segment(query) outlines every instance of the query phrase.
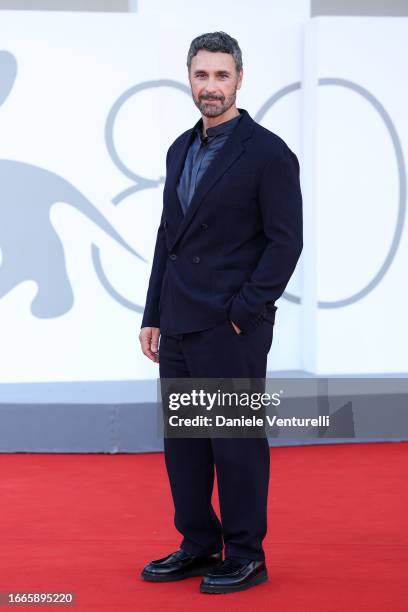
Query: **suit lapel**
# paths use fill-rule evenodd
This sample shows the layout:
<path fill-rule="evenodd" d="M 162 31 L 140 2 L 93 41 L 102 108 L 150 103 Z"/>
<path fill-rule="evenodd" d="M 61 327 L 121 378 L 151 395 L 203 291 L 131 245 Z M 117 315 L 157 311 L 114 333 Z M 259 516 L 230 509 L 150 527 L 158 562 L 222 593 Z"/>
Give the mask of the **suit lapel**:
<path fill-rule="evenodd" d="M 169 187 L 170 193 L 175 194 L 182 217 L 177 230 L 175 238 L 171 246 L 171 251 L 180 239 L 190 223 L 202 202 L 205 196 L 212 187 L 222 176 L 225 172 L 239 157 L 244 152 L 245 148 L 242 141 L 251 135 L 254 125 L 253 120 L 245 110 L 238 109 L 243 112 L 243 116 L 202 177 L 194 193 L 185 215 L 183 215 L 180 201 L 177 195 L 177 183 L 183 168 L 188 149 L 192 141 L 194 132 L 194 126 L 187 136 L 184 142 L 180 147 L 179 155 L 175 160 Z"/>
<path fill-rule="evenodd" d="M 168 182 L 168 186 L 169 202 L 175 216 L 176 223 L 179 225 L 184 215 L 180 201 L 177 192 L 177 184 L 184 165 L 188 150 L 194 138 L 194 127 L 186 133 L 185 137 L 174 154 L 173 160 L 169 169 L 167 180 Z"/>

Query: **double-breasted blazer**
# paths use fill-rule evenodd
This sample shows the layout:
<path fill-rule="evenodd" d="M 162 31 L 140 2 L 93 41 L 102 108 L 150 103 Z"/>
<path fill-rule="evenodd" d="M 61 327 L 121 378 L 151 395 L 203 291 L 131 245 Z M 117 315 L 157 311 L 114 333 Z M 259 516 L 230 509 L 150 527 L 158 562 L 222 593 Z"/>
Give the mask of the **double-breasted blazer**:
<path fill-rule="evenodd" d="M 273 322 L 276 309 L 275 302 L 283 293 L 293 273 L 302 250 L 302 198 L 299 177 L 299 163 L 296 155 L 279 136 L 255 122 L 246 110 L 239 108 L 242 117 L 201 178 L 185 215 L 177 194 L 177 184 L 184 165 L 188 149 L 195 135 L 194 129 L 201 121 L 178 137 L 169 148 L 166 157 L 166 176 L 163 194 L 163 208 L 157 236 L 144 313 L 141 327 L 149 326 L 160 327 L 162 333 L 185 333 L 207 329 L 229 319 L 238 325 L 244 334 L 249 334 L 267 318 Z"/>

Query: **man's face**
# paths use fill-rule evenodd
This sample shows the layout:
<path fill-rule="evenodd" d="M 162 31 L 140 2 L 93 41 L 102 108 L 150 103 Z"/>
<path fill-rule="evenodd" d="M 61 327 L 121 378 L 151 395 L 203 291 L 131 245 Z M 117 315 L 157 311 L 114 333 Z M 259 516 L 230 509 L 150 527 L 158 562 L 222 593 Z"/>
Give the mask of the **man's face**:
<path fill-rule="evenodd" d="M 189 76 L 190 85 L 194 102 L 197 107 L 204 116 L 209 117 L 216 117 L 224 113 L 235 103 L 236 97 L 236 92 L 241 86 L 243 70 L 237 75 L 235 63 L 232 54 L 221 52 L 212 52 L 201 50 L 192 58 Z"/>

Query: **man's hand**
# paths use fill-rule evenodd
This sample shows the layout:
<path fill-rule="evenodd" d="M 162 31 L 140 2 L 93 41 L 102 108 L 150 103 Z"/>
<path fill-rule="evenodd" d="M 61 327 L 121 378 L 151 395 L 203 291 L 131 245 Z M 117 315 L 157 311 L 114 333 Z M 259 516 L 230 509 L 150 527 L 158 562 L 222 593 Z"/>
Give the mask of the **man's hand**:
<path fill-rule="evenodd" d="M 234 329 L 237 334 L 241 334 L 242 332 L 240 328 L 232 321 L 231 322 L 231 323 Z"/>
<path fill-rule="evenodd" d="M 156 327 L 143 327 L 140 332 L 139 337 L 143 354 L 156 363 L 159 363 L 159 357 L 158 348 L 160 333 L 160 328 Z"/>

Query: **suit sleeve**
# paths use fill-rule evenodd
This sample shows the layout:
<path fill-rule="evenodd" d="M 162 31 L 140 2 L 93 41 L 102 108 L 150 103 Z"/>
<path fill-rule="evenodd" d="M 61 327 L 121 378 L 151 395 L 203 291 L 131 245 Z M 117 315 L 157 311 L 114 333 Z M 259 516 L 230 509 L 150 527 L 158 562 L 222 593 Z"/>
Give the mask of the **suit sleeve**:
<path fill-rule="evenodd" d="M 263 225 L 263 229 L 267 242 L 266 246 L 249 280 L 245 282 L 231 303 L 229 315 L 231 320 L 239 326 L 243 333 L 248 333 L 262 322 L 267 302 L 275 302 L 283 293 L 294 271 L 303 247 L 302 197 L 299 178 L 299 163 L 297 157 L 285 144 L 264 169 L 261 175 L 259 185 L 259 202 Z"/>
<path fill-rule="evenodd" d="M 163 207 L 160 223 L 158 228 L 154 253 L 145 306 L 141 327 L 160 327 L 160 321 L 159 304 L 164 274 L 166 268 L 168 253 L 165 239 L 164 220 L 164 209 Z M 166 171 L 167 173 L 170 150 L 169 148 L 166 158 Z"/>

